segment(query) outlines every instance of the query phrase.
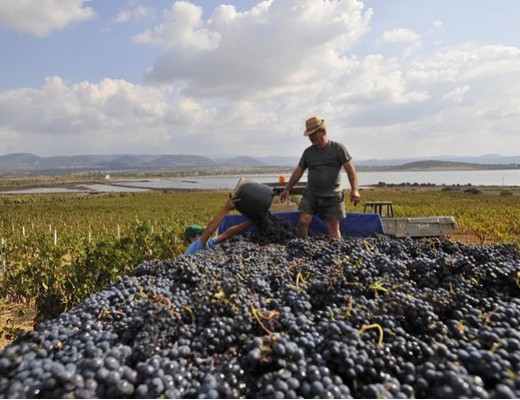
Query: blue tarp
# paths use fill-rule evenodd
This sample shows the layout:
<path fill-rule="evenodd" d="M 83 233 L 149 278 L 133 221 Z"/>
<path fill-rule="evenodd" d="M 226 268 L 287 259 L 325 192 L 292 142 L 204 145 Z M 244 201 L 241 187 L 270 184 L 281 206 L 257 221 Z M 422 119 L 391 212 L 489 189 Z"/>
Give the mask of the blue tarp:
<path fill-rule="evenodd" d="M 369 213 L 347 213 L 346 218 L 340 220 L 340 228 L 342 236 L 365 237 L 370 236 L 375 233 L 384 234 L 382 221 L 380 215 Z M 318 236 L 328 233 L 326 225 L 324 221 L 316 215 L 313 219 L 309 227 L 309 236 Z M 244 216 L 240 214 L 230 214 L 225 217 L 219 228 L 219 233 L 221 233 L 231 226 L 237 225 L 245 220 Z M 292 211 L 290 212 L 273 212 L 272 215 L 278 218 L 290 221 L 294 226 L 296 226 L 300 213 L 299 211 Z M 244 233 L 257 229 L 253 227 L 242 232 Z"/>

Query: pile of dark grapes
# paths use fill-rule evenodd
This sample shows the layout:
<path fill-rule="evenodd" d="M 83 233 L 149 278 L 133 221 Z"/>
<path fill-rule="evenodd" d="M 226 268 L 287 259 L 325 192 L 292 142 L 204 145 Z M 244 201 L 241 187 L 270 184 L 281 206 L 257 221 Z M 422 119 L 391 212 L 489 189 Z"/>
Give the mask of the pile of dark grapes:
<path fill-rule="evenodd" d="M 165 261 L 145 262 L 111 286 L 95 294 L 75 308 L 56 319 L 42 323 L 35 332 L 26 333 L 0 353 L 0 397 L 19 398 L 359 398 L 520 398 L 520 257 L 517 248 L 507 245 L 471 246 L 438 238 L 397 240 L 381 235 L 365 238 L 348 238 L 332 241 L 321 238 L 300 239 L 287 237 L 270 243 L 256 234 L 231 239 L 211 249 Z"/>

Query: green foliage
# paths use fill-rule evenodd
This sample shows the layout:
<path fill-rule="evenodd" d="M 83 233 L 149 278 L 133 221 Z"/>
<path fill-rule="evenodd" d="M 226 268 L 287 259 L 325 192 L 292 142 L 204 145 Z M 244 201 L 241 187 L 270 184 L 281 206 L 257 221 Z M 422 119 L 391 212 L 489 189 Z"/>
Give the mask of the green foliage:
<path fill-rule="evenodd" d="M 38 322 L 57 316 L 113 282 L 144 260 L 173 258 L 185 251 L 181 233 L 186 225 L 194 222 L 204 225 L 221 206 L 227 197 L 227 193 L 211 192 L 207 193 L 163 193 L 90 195 L 72 196 L 40 196 L 3 199 L 3 212 L 0 218 L 0 237 L 5 239 L 4 251 L 7 261 L 7 273 L 0 290 L 3 299 L 34 301 L 36 305 Z"/>
<path fill-rule="evenodd" d="M 465 189 L 464 192 L 470 194 L 478 195 L 482 194 L 482 191 L 476 188 L 472 187 L 472 188 Z"/>

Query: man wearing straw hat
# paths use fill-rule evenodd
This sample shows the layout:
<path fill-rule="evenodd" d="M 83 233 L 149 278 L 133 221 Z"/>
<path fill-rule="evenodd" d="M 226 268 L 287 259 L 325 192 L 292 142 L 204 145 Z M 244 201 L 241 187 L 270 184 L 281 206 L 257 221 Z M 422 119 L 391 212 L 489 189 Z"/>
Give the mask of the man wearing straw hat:
<path fill-rule="evenodd" d="M 325 221 L 330 238 L 341 238 L 340 220 L 345 218 L 344 194 L 341 185 L 341 170 L 345 169 L 351 187 L 350 200 L 356 206 L 360 200 L 357 175 L 352 159 L 345 146 L 328 138 L 324 119 L 318 116 L 314 116 L 306 119 L 306 129 L 303 135 L 309 137 L 312 145 L 305 149 L 297 166 L 293 172 L 284 190 L 280 196 L 282 202 L 286 202 L 290 191 L 308 169 L 308 176 L 306 188 L 299 205 L 300 214 L 298 222 L 298 235 L 303 238 L 307 237 L 309 224 L 316 213 Z"/>

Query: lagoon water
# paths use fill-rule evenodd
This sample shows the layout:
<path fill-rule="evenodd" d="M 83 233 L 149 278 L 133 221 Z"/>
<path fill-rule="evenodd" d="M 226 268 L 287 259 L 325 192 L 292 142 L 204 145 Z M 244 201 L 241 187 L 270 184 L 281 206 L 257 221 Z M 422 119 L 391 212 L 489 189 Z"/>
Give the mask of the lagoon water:
<path fill-rule="evenodd" d="M 39 194 L 55 194 L 88 193 L 118 192 L 135 192 L 148 191 L 151 189 L 141 188 L 143 189 L 120 186 L 115 186 L 107 184 L 90 184 L 86 185 L 79 185 L 75 188 L 53 187 L 46 187 L 16 190 L 0 191 L 0 195 L 16 195 Z"/>
<path fill-rule="evenodd" d="M 84 190 L 77 189 L 59 188 L 54 188 L 50 187 L 48 188 L 35 188 L 19 190 L 12 190 L 0 192 L 1 195 L 10 194 L 10 195 L 27 194 L 44 194 L 67 193 L 80 193 Z"/>
<path fill-rule="evenodd" d="M 255 174 L 253 175 L 230 175 L 196 176 L 162 179 L 130 180 L 120 180 L 108 181 L 104 184 L 80 185 L 75 189 L 53 188 L 37 188 L 22 190 L 0 192 L 0 195 L 15 194 L 71 193 L 84 192 L 88 193 L 111 192 L 136 192 L 157 189 L 213 189 L 232 190 L 242 176 L 259 183 L 277 182 L 280 174 Z M 520 169 L 510 170 L 481 170 L 459 171 L 395 171 L 373 172 L 358 172 L 358 179 L 361 187 L 376 185 L 381 182 L 388 184 L 399 184 L 403 183 L 416 184 L 457 185 L 520 186 Z M 343 184 L 345 188 L 349 188 L 347 176 L 343 173 Z M 284 174 L 287 182 L 290 174 Z M 306 182 L 306 175 L 301 180 Z"/>
<path fill-rule="evenodd" d="M 362 172 L 358 173 L 358 178 L 361 186 L 372 185 L 382 182 L 389 184 L 410 183 L 444 185 L 466 185 L 505 186 L 520 186 L 520 169 L 509 169 L 507 170 L 479 170 L 457 171 L 453 170 L 443 171 L 397 171 L 375 172 Z"/>
<path fill-rule="evenodd" d="M 376 185 L 381 182 L 389 184 L 411 183 L 409 184 L 462 185 L 513 186 L 520 186 L 520 169 L 515 170 L 441 171 L 396 171 L 374 172 L 358 172 L 358 178 L 360 186 L 367 186 Z M 137 181 L 118 181 L 116 185 L 129 186 L 140 188 L 165 189 L 233 189 L 242 176 L 259 183 L 277 182 L 280 174 L 258 174 L 254 175 L 232 175 L 210 176 L 198 176 L 164 179 Z M 350 188 L 346 174 L 342 174 L 344 187 Z M 285 175 L 287 182 L 291 175 Z M 307 180 L 304 175 L 302 181 Z"/>

